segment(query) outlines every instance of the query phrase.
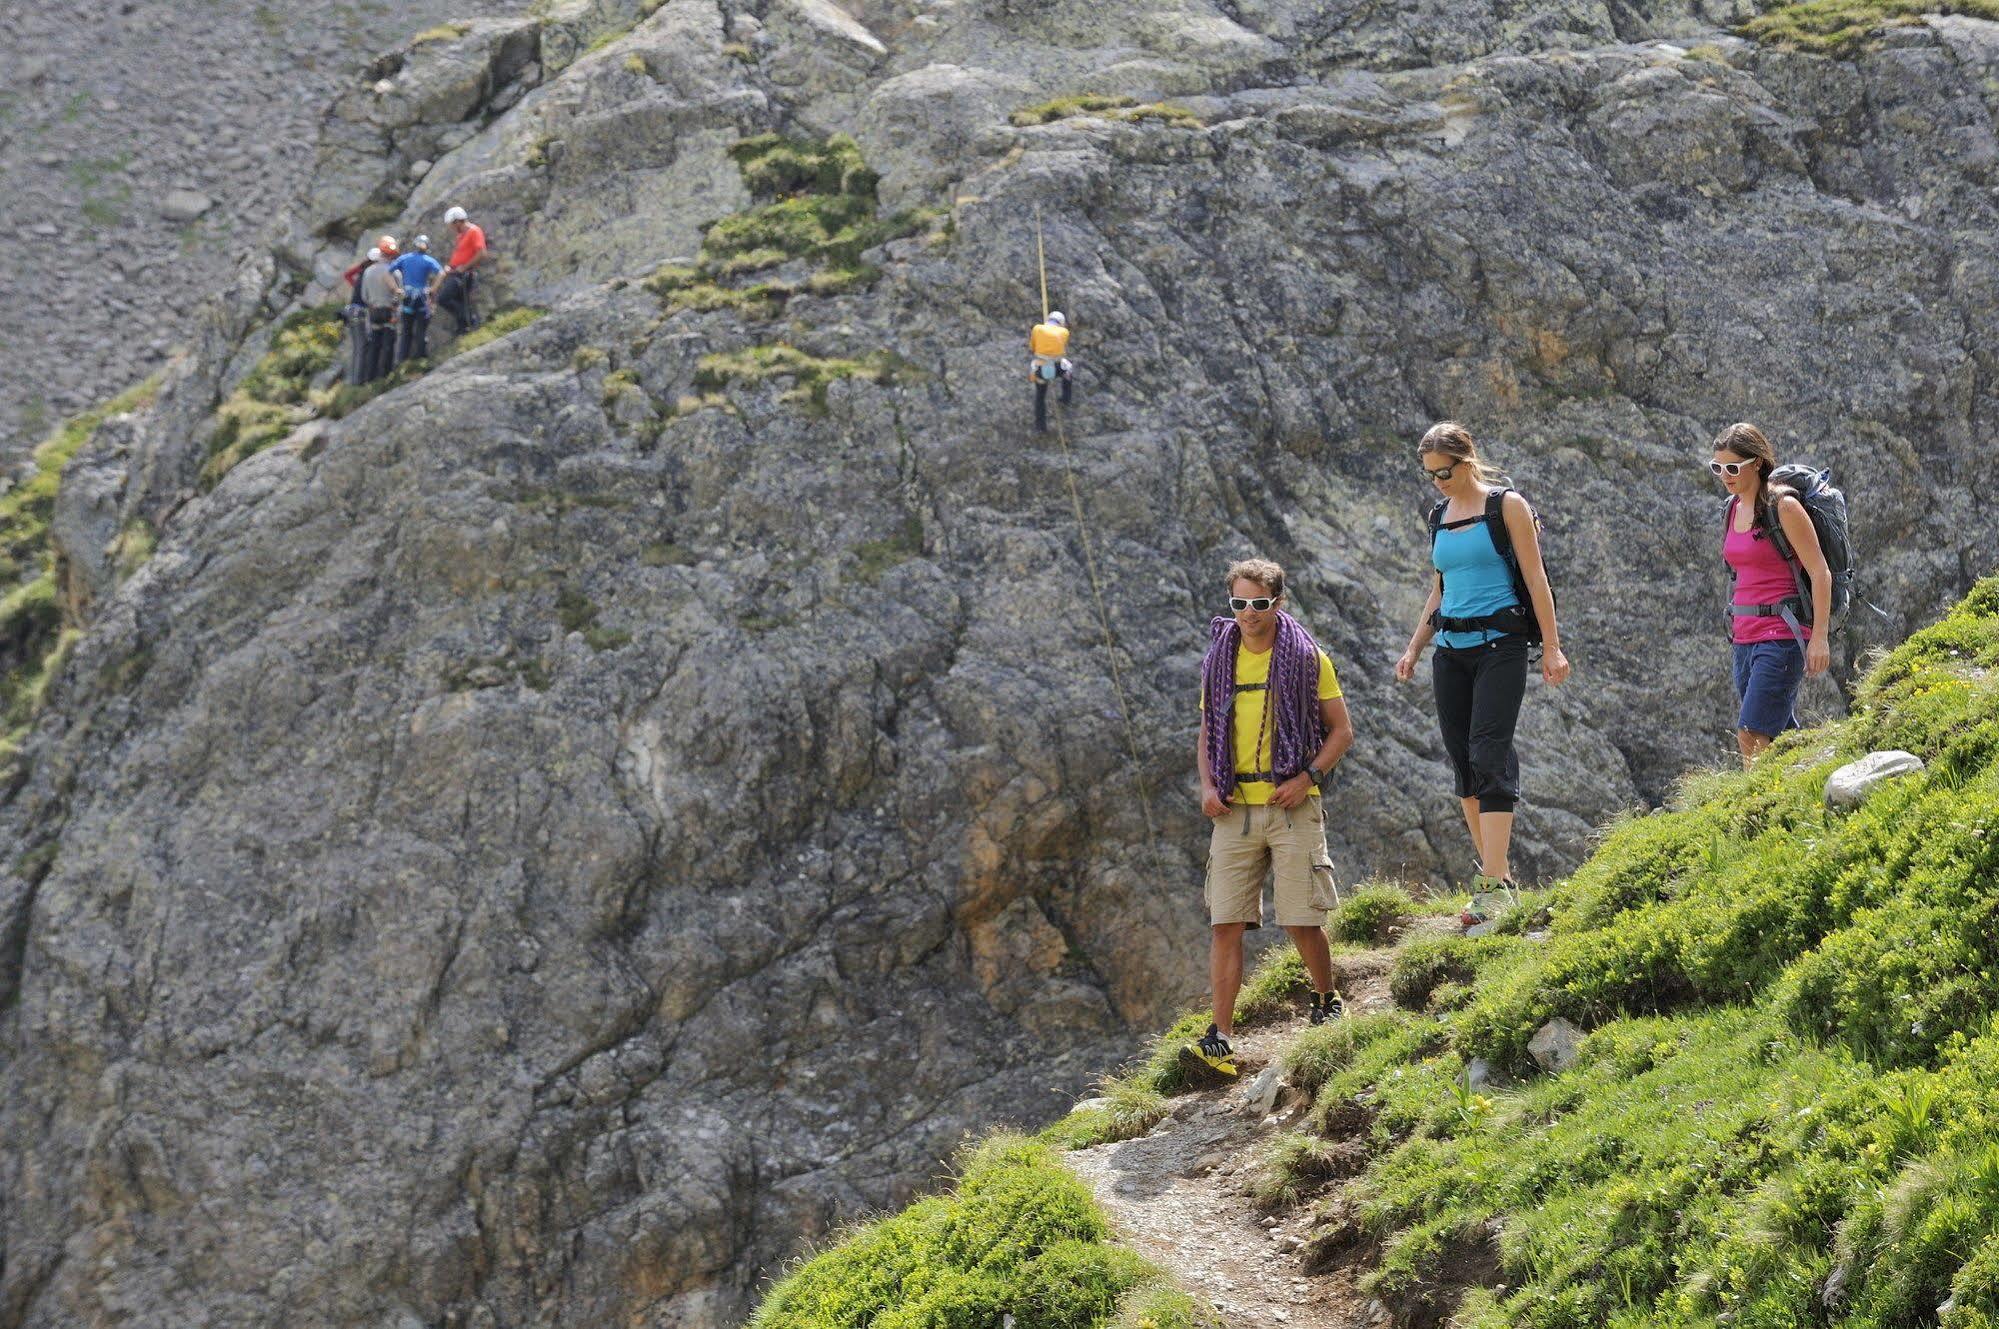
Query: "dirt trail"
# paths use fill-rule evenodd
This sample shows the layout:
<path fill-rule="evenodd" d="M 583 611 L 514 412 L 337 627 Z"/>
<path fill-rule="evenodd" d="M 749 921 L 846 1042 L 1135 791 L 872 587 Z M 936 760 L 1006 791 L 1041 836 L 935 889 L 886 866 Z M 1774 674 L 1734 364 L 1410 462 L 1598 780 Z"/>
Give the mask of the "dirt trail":
<path fill-rule="evenodd" d="M 1306 1024 L 1301 1014 L 1285 1022 L 1240 1031 L 1235 1043 L 1241 1075 L 1234 1085 L 1181 1095 L 1173 1100 L 1173 1110 L 1151 1133 L 1138 1139 L 1079 1150 L 1065 1156 L 1070 1167 L 1091 1186 L 1127 1244 L 1167 1270 L 1186 1291 L 1216 1308 L 1230 1329 L 1373 1329 L 1388 1322 L 1383 1308 L 1355 1289 L 1352 1268 L 1308 1277 L 1299 1264 L 1312 1206 L 1302 1206 L 1274 1219 L 1259 1211 L 1246 1191 L 1265 1141 L 1298 1125 L 1310 1105 L 1298 1091 L 1284 1089 L 1270 1111 L 1257 1110 L 1258 1076 Z M 1381 1010 L 1393 1005 L 1386 986 L 1394 952 L 1385 949 L 1337 956 L 1339 983 L 1351 1015 Z"/>

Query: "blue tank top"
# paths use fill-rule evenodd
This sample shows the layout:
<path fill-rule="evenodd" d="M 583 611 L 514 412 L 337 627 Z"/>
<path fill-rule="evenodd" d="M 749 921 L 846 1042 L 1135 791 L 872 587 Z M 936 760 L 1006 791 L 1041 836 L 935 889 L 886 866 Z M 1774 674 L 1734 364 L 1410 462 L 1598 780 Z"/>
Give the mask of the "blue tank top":
<path fill-rule="evenodd" d="M 1454 529 L 1438 529 L 1433 547 L 1433 564 L 1443 576 L 1444 590 L 1439 613 L 1448 618 L 1474 618 L 1489 615 L 1518 604 L 1509 569 L 1494 545 L 1487 521 L 1475 520 Z M 1457 649 L 1480 646 L 1502 634 L 1491 631 L 1439 631 L 1435 640 L 1445 647 Z"/>

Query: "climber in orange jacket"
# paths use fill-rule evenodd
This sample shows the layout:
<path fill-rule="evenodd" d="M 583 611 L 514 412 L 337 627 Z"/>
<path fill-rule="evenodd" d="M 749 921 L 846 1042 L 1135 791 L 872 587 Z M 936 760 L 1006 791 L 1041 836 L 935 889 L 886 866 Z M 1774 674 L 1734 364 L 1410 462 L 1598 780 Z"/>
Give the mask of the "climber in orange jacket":
<path fill-rule="evenodd" d="M 1048 313 L 1044 322 L 1036 325 L 1030 333 L 1031 375 L 1035 385 L 1035 424 L 1038 432 L 1047 433 L 1046 400 L 1048 384 L 1059 378 L 1061 383 L 1060 402 L 1065 408 L 1072 399 L 1073 364 L 1065 355 L 1070 334 L 1065 317 L 1060 311 Z"/>

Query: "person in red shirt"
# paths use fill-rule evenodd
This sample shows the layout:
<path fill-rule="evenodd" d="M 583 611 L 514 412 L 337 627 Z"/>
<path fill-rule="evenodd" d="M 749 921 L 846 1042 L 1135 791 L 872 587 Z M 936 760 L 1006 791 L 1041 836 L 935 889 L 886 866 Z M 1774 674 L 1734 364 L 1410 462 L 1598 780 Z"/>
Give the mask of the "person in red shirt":
<path fill-rule="evenodd" d="M 461 335 L 479 325 L 473 300 L 477 277 L 476 268 L 487 250 L 483 229 L 470 222 L 463 207 L 453 206 L 446 211 L 445 219 L 456 241 L 436 295 L 436 305 L 452 315 L 455 335 Z"/>

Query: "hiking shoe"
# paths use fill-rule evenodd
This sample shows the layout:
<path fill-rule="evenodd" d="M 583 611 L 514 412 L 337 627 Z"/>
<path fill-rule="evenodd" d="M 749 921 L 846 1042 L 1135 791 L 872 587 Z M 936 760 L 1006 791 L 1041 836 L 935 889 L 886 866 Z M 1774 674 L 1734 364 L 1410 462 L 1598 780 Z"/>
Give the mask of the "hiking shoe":
<path fill-rule="evenodd" d="M 1338 992 L 1334 990 L 1323 993 L 1314 992 L 1308 1018 L 1310 1025 L 1317 1026 L 1331 1020 L 1339 1019 L 1343 1013 L 1343 1001 Z"/>
<path fill-rule="evenodd" d="M 1219 1032 L 1216 1024 L 1211 1022 L 1204 1037 L 1186 1045 L 1186 1051 L 1214 1071 L 1228 1077 L 1236 1077 L 1239 1073 L 1234 1061 L 1233 1050 L 1229 1040 Z"/>
<path fill-rule="evenodd" d="M 1470 901 L 1459 917 L 1466 928 L 1488 920 L 1510 904 L 1517 903 L 1517 888 L 1510 878 L 1504 879 L 1479 874 L 1473 877 Z"/>

